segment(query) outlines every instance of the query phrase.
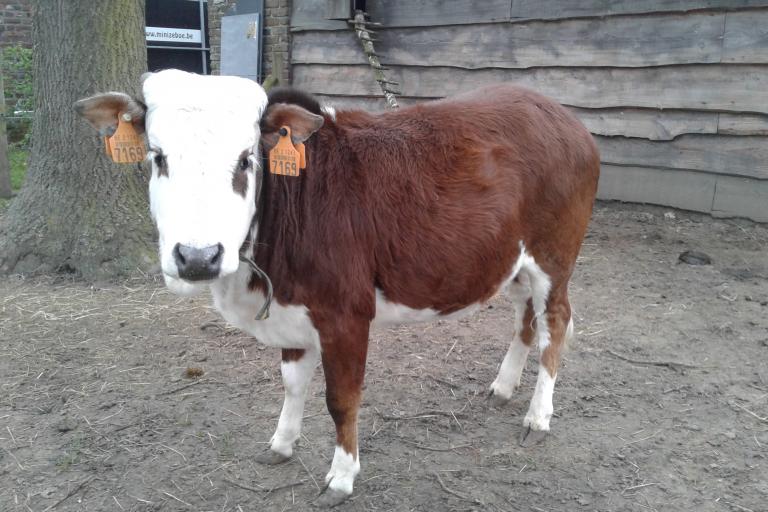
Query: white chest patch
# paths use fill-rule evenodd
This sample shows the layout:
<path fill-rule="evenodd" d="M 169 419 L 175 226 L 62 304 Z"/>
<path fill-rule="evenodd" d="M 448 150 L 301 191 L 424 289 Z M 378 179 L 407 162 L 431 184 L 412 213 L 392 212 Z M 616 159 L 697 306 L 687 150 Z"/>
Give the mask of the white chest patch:
<path fill-rule="evenodd" d="M 264 295 L 257 291 L 249 291 L 247 286 L 251 270 L 243 263 L 235 273 L 217 280 L 210 286 L 213 298 L 214 305 L 228 323 L 254 336 L 265 345 L 279 348 L 312 349 L 319 352 L 320 346 L 318 333 L 311 321 L 306 307 L 295 305 L 282 306 L 273 300 L 269 312 L 269 318 L 256 321 L 255 316 L 265 301 Z"/>

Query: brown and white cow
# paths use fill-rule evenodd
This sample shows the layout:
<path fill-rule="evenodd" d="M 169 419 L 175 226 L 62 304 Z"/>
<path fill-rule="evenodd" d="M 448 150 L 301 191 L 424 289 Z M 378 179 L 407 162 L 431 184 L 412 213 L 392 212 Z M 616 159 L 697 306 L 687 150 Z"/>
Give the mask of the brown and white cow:
<path fill-rule="evenodd" d="M 452 98 L 378 114 L 322 108 L 311 96 L 291 90 L 277 90 L 268 98 L 256 83 L 231 77 L 204 77 L 171 70 L 149 75 L 143 81 L 143 103 L 116 92 L 78 101 L 77 110 L 104 134 L 113 131 L 120 112 L 131 112 L 135 125 L 146 129 L 152 166 L 150 189 L 151 210 L 159 232 L 161 265 L 168 287 L 181 294 L 209 287 L 215 304 L 226 320 L 271 346 L 281 348 L 285 401 L 269 450 L 257 458 L 271 464 L 290 458 L 301 427 L 305 398 L 317 362 L 321 360 L 325 376 L 327 405 L 337 429 L 336 449 L 320 503 L 331 506 L 350 496 L 359 467 L 357 422 L 371 325 L 449 318 L 470 312 L 502 291 L 514 297 L 516 314 L 512 340 L 490 392 L 496 402 L 508 400 L 519 384 L 522 370 L 534 340 L 539 348 L 538 380 L 523 426 L 532 437 L 548 431 L 553 410 L 552 397 L 562 346 L 573 330 L 567 287 L 591 213 L 599 174 L 598 152 L 588 131 L 563 107 L 531 91 L 510 85 L 495 85 Z M 294 143 L 305 144 L 307 167 L 299 176 L 274 175 L 261 166 L 261 153 L 276 145 L 280 128 L 289 126 Z M 241 248 L 272 278 L 275 296 L 268 320 L 254 319 L 265 299 L 263 282 L 238 258 Z"/>

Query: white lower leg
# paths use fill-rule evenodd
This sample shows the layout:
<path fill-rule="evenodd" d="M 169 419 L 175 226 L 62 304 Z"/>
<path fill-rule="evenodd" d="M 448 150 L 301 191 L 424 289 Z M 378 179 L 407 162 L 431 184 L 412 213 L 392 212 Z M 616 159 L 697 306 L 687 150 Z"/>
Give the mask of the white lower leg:
<path fill-rule="evenodd" d="M 358 453 L 352 454 L 345 451 L 343 447 L 337 445 L 335 450 L 331 468 L 325 479 L 326 484 L 328 484 L 330 489 L 349 494 L 353 493 L 353 486 L 355 478 L 360 470 L 360 466 Z"/>
<path fill-rule="evenodd" d="M 546 368 L 540 365 L 536 385 L 529 409 L 524 419 L 524 426 L 529 427 L 533 430 L 542 431 L 549 431 L 550 427 L 549 423 L 553 412 L 553 394 L 556 378 L 556 376 L 551 376 Z"/>
<path fill-rule="evenodd" d="M 271 440 L 270 449 L 288 457 L 292 456 L 293 446 L 300 434 L 306 396 L 319 356 L 317 352 L 307 350 L 298 361 L 281 362 L 281 371 L 285 392 L 285 398 L 276 430 Z"/>
<path fill-rule="evenodd" d="M 529 353 L 530 347 L 524 344 L 520 336 L 518 331 L 515 335 L 505 356 L 502 362 L 497 376 L 490 388 L 494 395 L 499 396 L 505 399 L 509 399 L 520 384 L 521 375 Z"/>

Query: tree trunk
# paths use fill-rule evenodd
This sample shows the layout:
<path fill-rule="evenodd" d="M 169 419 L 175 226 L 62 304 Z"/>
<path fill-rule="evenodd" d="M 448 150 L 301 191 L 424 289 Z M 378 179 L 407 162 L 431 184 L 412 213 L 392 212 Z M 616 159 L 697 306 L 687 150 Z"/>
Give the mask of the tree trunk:
<path fill-rule="evenodd" d="M 5 120 L 6 110 L 3 81 L 2 73 L 0 73 L 0 198 L 7 199 L 12 197 L 12 192 L 10 176 L 10 166 L 7 141 L 6 118 Z"/>
<path fill-rule="evenodd" d="M 148 269 L 155 261 L 153 231 L 147 205 L 147 173 L 137 165 L 116 165 L 105 156 L 104 144 L 87 124 L 74 113 L 73 104 L 77 99 L 99 92 L 117 90 L 132 94 L 137 93 L 140 75 L 146 70 L 146 52 L 144 36 L 144 0 L 37 0 L 34 15 L 35 54 L 34 59 L 36 108 L 32 128 L 32 143 L 28 172 L 24 185 L 0 225 L 0 273 L 21 273 L 55 271 L 76 273 L 90 280 L 127 275 L 139 269 Z"/>

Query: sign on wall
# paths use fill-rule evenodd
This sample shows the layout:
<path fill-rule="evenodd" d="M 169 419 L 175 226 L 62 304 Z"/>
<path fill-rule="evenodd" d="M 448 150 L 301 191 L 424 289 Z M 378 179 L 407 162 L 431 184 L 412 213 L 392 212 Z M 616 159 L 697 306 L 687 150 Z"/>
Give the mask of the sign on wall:
<path fill-rule="evenodd" d="M 146 32 L 148 67 L 151 72 L 169 68 L 175 68 L 197 73 L 207 74 L 209 69 L 209 51 L 207 29 L 207 2 L 203 0 L 146 0 Z"/>
<path fill-rule="evenodd" d="M 194 29 L 162 27 L 152 27 L 148 26 L 145 28 L 146 42 L 160 42 L 183 43 L 195 43 L 200 44 L 202 41 L 202 31 Z"/>

